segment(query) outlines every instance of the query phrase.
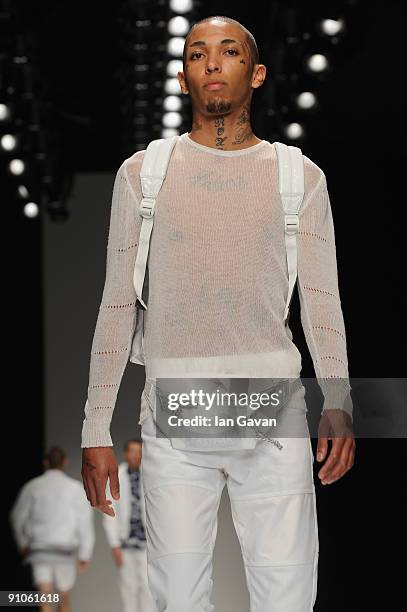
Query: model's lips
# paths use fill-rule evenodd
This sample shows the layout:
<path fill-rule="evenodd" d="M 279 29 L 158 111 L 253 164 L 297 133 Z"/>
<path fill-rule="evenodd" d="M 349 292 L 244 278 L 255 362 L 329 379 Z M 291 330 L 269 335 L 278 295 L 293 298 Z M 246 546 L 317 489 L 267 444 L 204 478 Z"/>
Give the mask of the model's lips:
<path fill-rule="evenodd" d="M 220 89 L 226 85 L 224 82 L 213 82 L 211 83 L 207 83 L 204 87 L 208 89 L 209 90 L 216 90 Z"/>

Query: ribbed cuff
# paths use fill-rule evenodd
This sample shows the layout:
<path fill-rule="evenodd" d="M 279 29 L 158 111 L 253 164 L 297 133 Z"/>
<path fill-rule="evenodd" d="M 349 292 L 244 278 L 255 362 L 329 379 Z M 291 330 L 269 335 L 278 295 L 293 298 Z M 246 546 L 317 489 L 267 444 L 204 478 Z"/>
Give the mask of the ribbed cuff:
<path fill-rule="evenodd" d="M 353 404 L 351 396 L 351 388 L 348 380 L 346 379 L 325 378 L 319 381 L 324 398 L 323 408 L 323 412 L 329 410 L 341 410 L 345 412 L 350 416 L 353 424 Z"/>
<path fill-rule="evenodd" d="M 81 448 L 96 447 L 106 447 L 113 446 L 112 439 L 110 433 L 110 421 L 103 421 L 99 419 L 91 419 L 85 418 L 83 422 L 81 438 Z"/>

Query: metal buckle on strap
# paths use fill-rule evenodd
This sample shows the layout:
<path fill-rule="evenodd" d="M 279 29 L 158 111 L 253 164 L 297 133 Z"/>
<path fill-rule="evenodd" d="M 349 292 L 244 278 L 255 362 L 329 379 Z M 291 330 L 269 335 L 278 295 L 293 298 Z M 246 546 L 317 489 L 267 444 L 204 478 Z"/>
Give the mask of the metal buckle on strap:
<path fill-rule="evenodd" d="M 144 218 L 151 218 L 154 214 L 154 210 L 153 210 L 155 202 L 155 198 L 143 197 L 140 204 L 139 211 L 140 215 Z"/>
<path fill-rule="evenodd" d="M 285 232 L 289 235 L 293 235 L 297 233 L 298 232 L 299 224 L 299 219 L 298 214 L 289 214 L 285 215 Z"/>

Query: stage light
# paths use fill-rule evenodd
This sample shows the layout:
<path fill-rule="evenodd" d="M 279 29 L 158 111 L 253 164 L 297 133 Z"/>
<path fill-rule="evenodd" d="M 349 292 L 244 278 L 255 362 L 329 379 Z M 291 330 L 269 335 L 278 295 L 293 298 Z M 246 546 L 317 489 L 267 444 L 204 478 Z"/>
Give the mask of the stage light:
<path fill-rule="evenodd" d="M 177 130 L 173 128 L 164 128 L 161 133 L 163 139 L 164 138 L 168 138 L 175 135 L 178 135 L 178 130 Z"/>
<path fill-rule="evenodd" d="M 138 64 L 134 64 L 134 73 L 136 74 L 136 78 L 140 81 L 144 82 L 149 79 L 150 75 L 150 68 L 148 64 L 149 63 L 142 63 Z"/>
<path fill-rule="evenodd" d="M 11 114 L 10 109 L 6 104 L 0 103 L 0 121 L 5 121 L 9 119 Z"/>
<path fill-rule="evenodd" d="M 177 16 L 170 19 L 168 23 L 168 32 L 173 36 L 186 36 L 189 30 L 189 21 L 185 17 Z"/>
<path fill-rule="evenodd" d="M 39 212 L 39 208 L 37 204 L 33 202 L 28 202 L 24 207 L 24 215 L 30 218 L 34 218 L 37 217 Z"/>
<path fill-rule="evenodd" d="M 307 57 L 306 63 L 309 69 L 313 72 L 323 72 L 328 68 L 329 64 L 328 60 L 326 56 L 322 54 L 314 54 Z"/>
<path fill-rule="evenodd" d="M 297 140 L 304 136 L 304 129 L 302 125 L 299 123 L 293 122 L 291 123 L 286 125 L 284 129 L 285 135 L 291 140 Z"/>
<path fill-rule="evenodd" d="M 24 185 L 19 185 L 17 189 L 17 193 L 19 197 L 23 199 L 27 199 L 29 196 L 29 192 L 26 186 Z"/>
<path fill-rule="evenodd" d="M 173 111 L 180 111 L 182 108 L 182 102 L 180 97 L 176 95 L 165 96 L 163 103 L 163 109 L 168 112 Z"/>
<path fill-rule="evenodd" d="M 296 102 L 297 106 L 302 109 L 307 110 L 312 108 L 315 107 L 316 103 L 316 96 L 311 92 L 303 92 L 297 95 Z"/>
<path fill-rule="evenodd" d="M 185 38 L 181 37 L 173 37 L 169 39 L 167 46 L 167 50 L 169 54 L 175 57 L 182 57 Z"/>
<path fill-rule="evenodd" d="M 336 36 L 341 33 L 344 29 L 344 23 L 342 19 L 323 19 L 320 23 L 320 29 L 322 33 L 326 35 L 331 37 Z"/>
<path fill-rule="evenodd" d="M 166 79 L 164 88 L 166 94 L 173 95 L 181 94 L 181 90 L 179 82 L 177 78 L 169 78 L 171 79 Z"/>
<path fill-rule="evenodd" d="M 192 0 L 170 0 L 170 9 L 176 13 L 185 13 L 191 10 L 193 5 Z"/>
<path fill-rule="evenodd" d="M 163 126 L 167 128 L 177 128 L 181 125 L 182 121 L 182 117 L 180 113 L 176 112 L 168 112 L 163 114 L 162 122 Z"/>
<path fill-rule="evenodd" d="M 23 160 L 19 159 L 14 159 L 10 160 L 9 165 L 8 165 L 10 173 L 16 176 L 18 176 L 24 173 L 25 169 L 25 164 Z"/>
<path fill-rule="evenodd" d="M 5 151 L 13 151 L 17 146 L 17 141 L 16 137 L 12 134 L 5 134 L 1 136 L 0 144 L 1 148 Z"/>
<path fill-rule="evenodd" d="M 170 60 L 167 65 L 167 74 L 172 77 L 176 77 L 178 73 L 178 72 L 183 70 L 183 64 L 182 60 L 178 60 L 174 59 L 175 60 Z"/>

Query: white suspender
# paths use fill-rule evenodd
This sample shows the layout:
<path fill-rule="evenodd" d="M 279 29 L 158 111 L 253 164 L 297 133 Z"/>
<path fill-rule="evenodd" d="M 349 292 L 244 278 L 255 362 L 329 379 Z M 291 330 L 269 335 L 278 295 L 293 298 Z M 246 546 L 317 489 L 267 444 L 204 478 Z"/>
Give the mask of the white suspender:
<path fill-rule="evenodd" d="M 301 150 L 297 147 L 292 146 L 288 146 L 282 143 L 275 142 L 278 157 L 279 171 L 279 189 L 285 215 L 285 239 L 287 263 L 289 282 L 288 292 L 284 314 L 284 322 L 286 325 L 289 315 L 289 310 L 294 288 L 297 278 L 297 234 L 299 226 L 299 212 L 304 196 L 304 164 Z"/>
<path fill-rule="evenodd" d="M 139 242 L 134 270 L 133 282 L 137 298 L 144 310 L 148 308 L 143 300 L 142 296 L 149 250 L 151 234 L 154 220 L 154 210 L 157 197 L 165 178 L 170 157 L 178 137 L 176 135 L 169 138 L 153 140 L 149 144 L 143 159 L 140 175 L 143 197 L 140 204 L 139 212 L 143 219 L 140 231 Z"/>

